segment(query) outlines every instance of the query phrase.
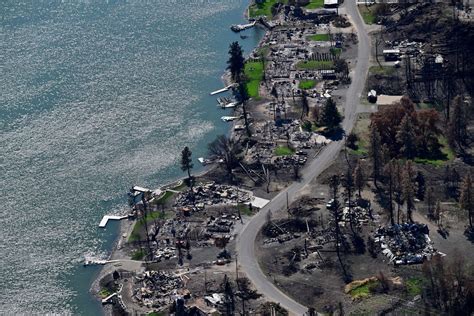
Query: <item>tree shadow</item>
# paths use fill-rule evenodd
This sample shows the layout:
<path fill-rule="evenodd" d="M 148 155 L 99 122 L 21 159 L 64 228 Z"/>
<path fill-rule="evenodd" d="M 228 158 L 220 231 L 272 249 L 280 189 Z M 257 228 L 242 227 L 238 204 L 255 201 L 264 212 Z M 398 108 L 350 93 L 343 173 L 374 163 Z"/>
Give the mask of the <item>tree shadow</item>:
<path fill-rule="evenodd" d="M 333 141 L 338 141 L 343 139 L 345 134 L 344 130 L 340 127 L 338 127 L 336 128 L 327 130 L 327 131 L 323 133 L 323 135 Z"/>
<path fill-rule="evenodd" d="M 464 234 L 471 243 L 474 243 L 474 228 L 473 228 L 470 227 L 465 230 Z"/>

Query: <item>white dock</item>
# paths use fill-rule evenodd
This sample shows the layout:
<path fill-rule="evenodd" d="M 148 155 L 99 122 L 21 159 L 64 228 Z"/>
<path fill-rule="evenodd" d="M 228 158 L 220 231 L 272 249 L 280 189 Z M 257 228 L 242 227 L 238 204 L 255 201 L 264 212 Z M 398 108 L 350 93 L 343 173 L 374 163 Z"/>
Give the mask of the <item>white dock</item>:
<path fill-rule="evenodd" d="M 221 120 L 225 122 L 229 122 L 239 119 L 239 117 L 233 116 L 223 116 L 222 115 Z"/>
<path fill-rule="evenodd" d="M 109 220 L 121 220 L 129 217 L 127 216 L 129 215 L 119 216 L 109 215 L 105 215 L 102 219 L 99 224 L 99 227 L 102 228 L 106 227 L 107 224 Z"/>
<path fill-rule="evenodd" d="M 231 30 L 235 32 L 239 32 L 245 30 L 254 26 L 255 26 L 256 22 L 255 20 L 254 22 L 247 24 L 239 24 L 233 25 L 231 26 Z"/>
<path fill-rule="evenodd" d="M 223 108 L 233 108 L 237 106 L 238 104 L 238 102 L 230 102 L 230 103 L 223 105 L 220 106 Z"/>
<path fill-rule="evenodd" d="M 210 93 L 210 95 L 214 95 L 219 94 L 225 92 L 229 90 L 235 86 L 235 84 L 232 84 L 228 86 L 219 90 L 214 91 Z"/>

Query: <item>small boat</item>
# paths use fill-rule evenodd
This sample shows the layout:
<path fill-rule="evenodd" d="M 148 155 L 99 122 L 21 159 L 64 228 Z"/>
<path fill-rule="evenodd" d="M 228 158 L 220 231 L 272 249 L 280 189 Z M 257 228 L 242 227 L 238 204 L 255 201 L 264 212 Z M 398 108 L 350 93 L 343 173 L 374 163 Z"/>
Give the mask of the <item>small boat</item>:
<path fill-rule="evenodd" d="M 212 160 L 201 157 L 197 159 L 202 165 L 208 165 L 212 163 L 213 162 Z"/>
<path fill-rule="evenodd" d="M 249 37 L 245 35 L 240 35 L 241 40 L 242 39 L 245 39 Z"/>

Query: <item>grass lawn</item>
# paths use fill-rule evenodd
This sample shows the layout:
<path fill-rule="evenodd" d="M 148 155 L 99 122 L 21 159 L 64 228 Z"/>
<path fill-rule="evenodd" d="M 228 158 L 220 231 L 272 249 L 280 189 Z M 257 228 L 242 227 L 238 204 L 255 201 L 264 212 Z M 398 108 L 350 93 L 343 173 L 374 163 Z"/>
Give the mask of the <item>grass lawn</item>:
<path fill-rule="evenodd" d="M 329 34 L 316 34 L 308 36 L 308 39 L 314 41 L 329 41 L 330 39 L 330 38 Z"/>
<path fill-rule="evenodd" d="M 413 277 L 411 278 L 409 278 L 406 282 L 406 287 L 409 294 L 411 296 L 421 295 L 423 286 L 423 281 L 421 278 Z"/>
<path fill-rule="evenodd" d="M 102 288 L 99 293 L 99 295 L 101 298 L 105 298 L 112 294 L 113 293 L 109 290 L 105 288 Z"/>
<path fill-rule="evenodd" d="M 310 3 L 305 6 L 305 8 L 310 9 L 322 8 L 324 5 L 324 0 L 310 0 Z"/>
<path fill-rule="evenodd" d="M 351 295 L 353 299 L 364 298 L 366 298 L 370 296 L 371 294 L 371 288 L 375 287 L 378 285 L 379 281 L 369 281 L 369 282 L 350 291 L 350 295 Z"/>
<path fill-rule="evenodd" d="M 248 206 L 249 205 L 243 204 L 238 204 L 237 207 L 240 212 L 241 215 L 244 216 L 251 216 L 253 213 Z"/>
<path fill-rule="evenodd" d="M 133 229 L 128 241 L 131 242 L 140 240 L 140 232 L 143 230 L 144 224 L 143 218 L 136 221 L 136 222 Z M 165 219 L 170 217 L 171 213 L 164 213 L 160 211 L 156 211 L 148 214 L 147 215 L 145 219 L 147 223 L 154 221 L 156 219 Z"/>
<path fill-rule="evenodd" d="M 307 61 L 301 61 L 297 63 L 296 67 L 301 70 L 308 70 L 327 69 L 331 68 L 335 65 L 333 61 L 322 61 L 311 60 Z"/>
<path fill-rule="evenodd" d="M 369 25 L 373 24 L 376 22 L 376 18 L 375 11 L 377 4 L 370 6 L 367 7 L 366 5 L 358 5 L 358 8 L 365 23 Z"/>
<path fill-rule="evenodd" d="M 428 158 L 414 158 L 416 163 L 432 165 L 436 167 L 440 167 L 444 165 L 445 165 L 445 163 L 450 161 L 454 159 L 455 158 L 455 154 L 453 150 L 449 147 L 447 140 L 444 136 L 439 136 L 438 140 L 441 145 L 441 149 L 442 157 L 430 159 Z"/>
<path fill-rule="evenodd" d="M 148 313 L 147 316 L 164 316 L 167 314 L 164 312 L 150 312 L 152 313 Z"/>
<path fill-rule="evenodd" d="M 145 251 L 141 249 L 136 251 L 132 254 L 131 259 L 134 260 L 142 260 L 145 255 Z"/>
<path fill-rule="evenodd" d="M 283 3 L 287 3 L 287 0 L 266 0 L 266 1 L 260 4 L 252 4 L 249 8 L 249 15 L 252 19 L 253 18 L 260 16 L 266 16 L 267 18 L 271 18 L 272 14 L 271 9 L 273 5 L 279 2 Z"/>
<path fill-rule="evenodd" d="M 275 155 L 280 156 L 286 156 L 294 154 L 294 150 L 286 146 L 278 146 L 275 150 Z"/>
<path fill-rule="evenodd" d="M 395 67 L 391 66 L 381 66 L 383 67 L 377 66 L 372 66 L 368 69 L 371 74 L 375 74 L 389 76 L 393 75 L 396 71 Z"/>
<path fill-rule="evenodd" d="M 258 92 L 261 80 L 263 79 L 263 64 L 258 61 L 256 62 L 246 62 L 244 69 L 244 73 L 247 79 L 246 87 L 248 92 L 249 97 L 254 98 L 259 98 L 259 92 Z"/>
<path fill-rule="evenodd" d="M 316 81 L 312 80 L 301 80 L 299 83 L 298 87 L 301 89 L 305 90 L 314 88 L 316 84 Z"/>
<path fill-rule="evenodd" d="M 366 117 L 360 117 L 357 121 L 353 131 L 357 136 L 358 138 L 357 144 L 357 148 L 356 150 L 352 150 L 350 151 L 354 154 L 363 156 L 368 154 L 368 147 L 370 135 L 369 132 L 370 118 Z"/>
<path fill-rule="evenodd" d="M 156 204 L 163 204 L 168 200 L 174 195 L 174 193 L 169 191 L 166 191 L 156 202 Z"/>
<path fill-rule="evenodd" d="M 336 48 L 332 47 L 331 49 L 330 47 L 330 53 L 335 56 L 339 56 L 342 52 L 342 49 L 340 48 Z"/>

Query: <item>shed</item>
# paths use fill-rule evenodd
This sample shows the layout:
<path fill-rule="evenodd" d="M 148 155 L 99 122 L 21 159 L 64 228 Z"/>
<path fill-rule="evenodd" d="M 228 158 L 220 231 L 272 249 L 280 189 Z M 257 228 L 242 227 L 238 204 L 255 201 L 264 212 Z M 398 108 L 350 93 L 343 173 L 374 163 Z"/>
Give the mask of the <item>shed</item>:
<path fill-rule="evenodd" d="M 333 8 L 338 6 L 339 4 L 339 0 L 324 0 L 324 7 L 327 8 Z"/>
<path fill-rule="evenodd" d="M 400 102 L 403 96 L 401 95 L 382 95 L 382 94 L 377 96 L 377 100 L 376 103 L 379 109 L 381 109 L 381 107 L 388 106 L 392 105 L 398 102 Z"/>

